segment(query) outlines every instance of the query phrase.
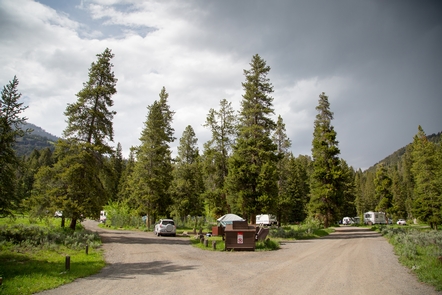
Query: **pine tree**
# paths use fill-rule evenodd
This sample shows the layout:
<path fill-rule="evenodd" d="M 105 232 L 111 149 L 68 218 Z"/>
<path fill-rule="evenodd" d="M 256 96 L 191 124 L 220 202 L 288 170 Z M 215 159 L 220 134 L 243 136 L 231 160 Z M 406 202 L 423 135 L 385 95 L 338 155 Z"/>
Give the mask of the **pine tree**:
<path fill-rule="evenodd" d="M 227 202 L 225 184 L 225 180 L 228 174 L 228 160 L 232 147 L 234 137 L 236 134 L 236 117 L 230 102 L 224 99 L 220 103 L 220 110 L 210 109 L 205 122 L 204 126 L 210 128 L 212 135 L 211 139 L 204 144 L 204 153 L 202 157 L 202 165 L 204 173 L 205 187 L 206 188 L 204 198 L 212 215 L 216 218 L 230 212 Z"/>
<path fill-rule="evenodd" d="M 356 197 L 355 172 L 352 167 L 348 166 L 345 160 L 341 159 L 342 177 L 342 186 L 343 202 L 341 210 L 341 216 L 342 218 L 346 216 L 351 217 L 355 217 L 357 214 L 355 201 Z"/>
<path fill-rule="evenodd" d="M 158 216 L 164 216 L 169 214 L 169 208 L 172 202 L 169 190 L 173 180 L 172 171 L 172 162 L 170 145 L 175 139 L 173 135 L 174 131 L 171 125 L 174 112 L 170 110 L 167 99 L 169 95 L 163 87 L 159 95 L 160 99 L 156 101 L 148 107 L 148 113 L 144 128 L 140 138 L 141 144 L 136 150 L 136 161 L 134 166 L 134 170 L 130 177 L 130 181 L 132 193 L 130 202 L 136 204 L 139 212 L 148 216 L 147 221 L 148 227 L 155 221 Z"/>
<path fill-rule="evenodd" d="M 326 95 L 323 93 L 319 95 L 319 103 L 316 108 L 318 112 L 314 125 L 314 129 L 312 145 L 313 167 L 313 172 L 311 176 L 311 196 L 309 206 L 309 211 L 311 215 L 323 221 L 325 227 L 328 227 L 339 217 L 340 209 L 343 200 L 342 173 L 341 165 L 339 157 L 340 151 L 338 147 L 337 134 L 332 125 L 333 114 L 330 110 L 330 104 Z"/>
<path fill-rule="evenodd" d="M 20 201 L 17 195 L 17 181 L 15 172 L 19 165 L 19 160 L 16 155 L 13 148 L 16 138 L 24 136 L 25 132 L 29 132 L 32 130 L 22 130 L 22 126 L 28 118 L 20 116 L 23 111 L 27 109 L 27 106 L 23 106 L 23 103 L 19 102 L 21 96 L 17 88 L 19 83 L 18 79 L 14 76 L 13 80 L 7 85 L 3 87 L 1 94 L 0 107 L 0 216 L 13 215 L 12 211 L 18 207 Z"/>
<path fill-rule="evenodd" d="M 278 153 L 280 158 L 277 163 L 278 179 L 277 183 L 278 187 L 278 193 L 276 201 L 275 212 L 267 212 L 270 213 L 276 213 L 277 219 L 280 223 L 282 221 L 282 217 L 284 209 L 287 208 L 287 201 L 288 199 L 287 190 L 289 174 L 289 168 L 288 163 L 290 159 L 291 155 L 288 150 L 291 146 L 291 142 L 286 133 L 285 125 L 281 116 L 279 114 L 277 121 L 275 130 L 273 134 L 273 141 L 277 148 Z"/>
<path fill-rule="evenodd" d="M 173 204 L 175 215 L 179 216 L 183 219 L 187 216 L 198 216 L 202 215 L 204 209 L 202 197 L 202 193 L 204 192 L 204 186 L 201 169 L 199 151 L 197 145 L 197 139 L 194 130 L 189 124 L 183 132 L 178 149 L 178 155 L 175 161 L 174 177 L 173 184 Z"/>
<path fill-rule="evenodd" d="M 304 156 L 300 155 L 296 158 L 290 155 L 288 163 L 288 176 L 286 182 L 286 186 L 284 189 L 284 194 L 280 204 L 282 212 L 282 216 L 280 220 L 281 223 L 295 223 L 304 221 L 307 216 L 308 212 L 307 206 L 309 202 L 310 189 L 309 184 L 309 179 L 310 175 L 309 168 L 311 165 L 312 159 L 308 156 Z"/>
<path fill-rule="evenodd" d="M 46 202 L 45 197 L 49 200 L 51 210 L 62 210 L 64 216 L 71 219 L 70 228 L 75 229 L 77 220 L 85 216 L 98 218 L 100 210 L 108 201 L 111 192 L 105 188 L 106 166 L 104 155 L 113 153 L 108 143 L 113 140 L 113 127 L 112 120 L 116 112 L 109 109 L 113 104 L 112 96 L 116 93 L 116 79 L 112 70 L 113 65 L 110 61 L 114 56 L 109 48 L 102 53 L 97 55 L 98 61 L 92 63 L 89 72 L 89 81 L 84 83 L 84 87 L 77 95 L 77 102 L 68 105 L 65 112 L 68 124 L 63 134 L 65 139 L 58 142 L 54 153 L 57 160 L 53 167 L 37 174 L 38 180 L 33 203 L 40 207 Z"/>
<path fill-rule="evenodd" d="M 273 99 L 270 95 L 273 91 L 273 87 L 267 78 L 270 68 L 259 55 L 254 55 L 250 64 L 251 70 L 243 70 L 246 80 L 242 85 L 245 91 L 241 104 L 239 131 L 236 142 L 233 146 L 233 153 L 229 160 L 229 170 L 227 180 L 229 195 L 229 203 L 232 207 L 232 211 L 240 213 L 252 223 L 255 223 L 257 213 L 273 211 L 278 193 L 277 182 L 277 172 L 276 165 L 278 160 L 277 147 L 272 141 L 271 136 L 276 125 L 270 116 L 274 113 L 272 106 Z"/>
<path fill-rule="evenodd" d="M 406 203 L 406 196 L 404 190 L 405 185 L 403 182 L 402 176 L 399 174 L 400 168 L 395 167 L 392 172 L 391 180 L 392 180 L 391 188 L 392 198 L 392 204 L 391 213 L 395 219 L 403 218 L 407 218 Z"/>
<path fill-rule="evenodd" d="M 387 170 L 384 164 L 380 163 L 377 167 L 376 171 L 376 175 L 374 180 L 375 188 L 375 196 L 378 201 L 376 208 L 377 211 L 384 212 L 386 213 L 386 219 L 391 212 L 392 202 L 392 198 L 391 187 L 392 183 L 391 179 L 388 174 Z"/>
<path fill-rule="evenodd" d="M 89 81 L 83 84 L 84 88 L 77 94 L 78 99 L 76 103 L 69 104 L 65 112 L 68 124 L 64 132 L 64 137 L 73 140 L 84 143 L 90 144 L 106 153 L 111 153 L 111 149 L 108 145 L 108 141 L 113 141 L 113 125 L 112 120 L 116 112 L 108 109 L 113 106 L 112 95 L 116 94 L 116 85 L 117 81 L 112 70 L 113 65 L 110 60 L 114 57 L 110 49 L 106 49 L 103 53 L 97 55 L 98 58 L 97 63 L 93 62 L 89 71 Z"/>
<path fill-rule="evenodd" d="M 442 222 L 442 175 L 441 147 L 428 140 L 426 135 L 421 126 L 418 126 L 418 132 L 414 138 L 412 145 L 412 171 L 415 181 L 415 199 L 413 205 L 414 216 L 421 221 L 429 223 L 432 229 L 436 229 Z"/>

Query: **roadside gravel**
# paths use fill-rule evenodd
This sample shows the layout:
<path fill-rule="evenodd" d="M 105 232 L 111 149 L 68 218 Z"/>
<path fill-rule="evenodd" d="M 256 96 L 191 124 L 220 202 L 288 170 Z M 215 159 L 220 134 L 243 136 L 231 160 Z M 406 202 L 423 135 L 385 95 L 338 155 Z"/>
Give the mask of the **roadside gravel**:
<path fill-rule="evenodd" d="M 57 288 L 39 293 L 43 295 L 100 294 L 112 295 L 141 294 L 302 294 L 390 294 L 412 295 L 433 294 L 442 294 L 431 287 L 417 281 L 416 277 L 406 268 L 399 264 L 391 245 L 379 234 L 366 229 L 351 227 L 339 227 L 334 234 L 320 239 L 285 242 L 279 251 L 257 252 L 219 252 L 205 251 L 192 247 L 186 237 L 157 237 L 152 233 L 109 230 L 101 229 L 96 221 L 86 220 L 83 225 L 88 229 L 99 233 L 102 238 L 107 265 L 100 273 Z"/>

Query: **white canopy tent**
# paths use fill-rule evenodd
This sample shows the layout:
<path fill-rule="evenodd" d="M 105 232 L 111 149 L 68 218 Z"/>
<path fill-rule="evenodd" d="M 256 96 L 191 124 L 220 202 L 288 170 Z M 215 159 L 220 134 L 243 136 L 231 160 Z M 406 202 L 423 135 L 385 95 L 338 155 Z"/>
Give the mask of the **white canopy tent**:
<path fill-rule="evenodd" d="M 221 225 L 225 227 L 228 224 L 232 224 L 233 221 L 246 221 L 243 218 L 235 214 L 227 214 L 223 216 L 217 219 L 217 220 Z"/>

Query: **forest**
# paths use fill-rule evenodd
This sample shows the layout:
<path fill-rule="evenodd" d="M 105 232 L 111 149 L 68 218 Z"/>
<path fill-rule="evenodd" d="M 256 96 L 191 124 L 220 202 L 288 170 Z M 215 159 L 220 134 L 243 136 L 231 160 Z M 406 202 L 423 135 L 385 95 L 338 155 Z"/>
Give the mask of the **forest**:
<path fill-rule="evenodd" d="M 291 141 L 287 136 L 283 118 L 278 116 L 276 122 L 273 106 L 273 86 L 268 76 L 271 67 L 257 54 L 252 57 L 249 69 L 244 70 L 243 92 L 240 110 L 234 110 L 230 102 L 224 99 L 219 102 L 219 109 L 209 109 L 204 126 L 211 131 L 211 139 L 204 143 L 202 152 L 198 147 L 194 129 L 189 124 L 180 136 L 177 155 L 173 158 L 170 146 L 177 139 L 172 125 L 174 113 L 168 101 L 169 95 L 165 87 L 159 90 L 159 96 L 147 109 L 146 120 L 139 138 L 140 145 L 132 147 L 127 159 L 123 158 L 120 142 L 113 148 L 113 99 L 118 81 L 114 74 L 112 60 L 114 54 L 108 48 L 99 54 L 88 70 L 89 79 L 77 94 L 77 101 L 67 105 L 65 112 L 67 126 L 61 139 L 55 142 L 47 141 L 48 146 L 38 146 L 29 155 L 17 148 L 32 131 L 24 125 L 27 119 L 21 115 L 27 107 L 20 102 L 19 82 L 16 77 L 2 88 L 0 106 L 0 217 L 25 213 L 35 217 L 53 216 L 55 211 L 61 211 L 70 228 L 75 229 L 76 223 L 84 217 L 97 218 L 105 206 L 120 208 L 135 217 L 147 216 L 147 227 L 162 217 L 171 217 L 180 220 L 197 216 L 216 218 L 228 213 L 238 214 L 254 225 L 256 214 L 275 214 L 280 224 L 293 224 L 315 219 L 325 227 L 334 225 L 345 216 L 362 216 L 365 211 L 382 211 L 394 220 L 401 218 L 427 224 L 436 229 L 442 222 L 442 151 L 439 134 L 427 136 L 421 126 L 417 126 L 417 132 L 409 145 L 365 171 L 355 170 L 340 157 L 338 134 L 333 125 L 334 115 L 326 93 L 319 93 L 312 143 L 312 155 L 293 155 L 290 151 Z"/>

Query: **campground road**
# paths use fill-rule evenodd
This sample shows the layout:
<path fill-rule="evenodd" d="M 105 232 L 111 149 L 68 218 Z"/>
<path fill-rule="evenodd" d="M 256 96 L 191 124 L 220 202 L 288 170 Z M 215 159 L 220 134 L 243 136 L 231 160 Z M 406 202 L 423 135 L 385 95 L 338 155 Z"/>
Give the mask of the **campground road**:
<path fill-rule="evenodd" d="M 100 273 L 57 288 L 39 293 L 43 295 L 102 294 L 106 295 L 147 294 L 313 294 L 381 294 L 386 295 L 399 294 L 403 295 L 442 294 L 431 287 L 419 282 L 413 274 L 399 263 L 390 244 L 379 234 L 366 229 L 351 227 L 339 227 L 334 234 L 319 239 L 285 242 L 279 251 L 257 252 L 219 252 L 205 251 L 191 246 L 187 238 L 179 237 L 156 237 L 153 233 L 107 230 L 99 228 L 96 221 L 87 220 L 84 224 L 86 228 L 99 233 L 102 238 L 107 265 Z"/>

